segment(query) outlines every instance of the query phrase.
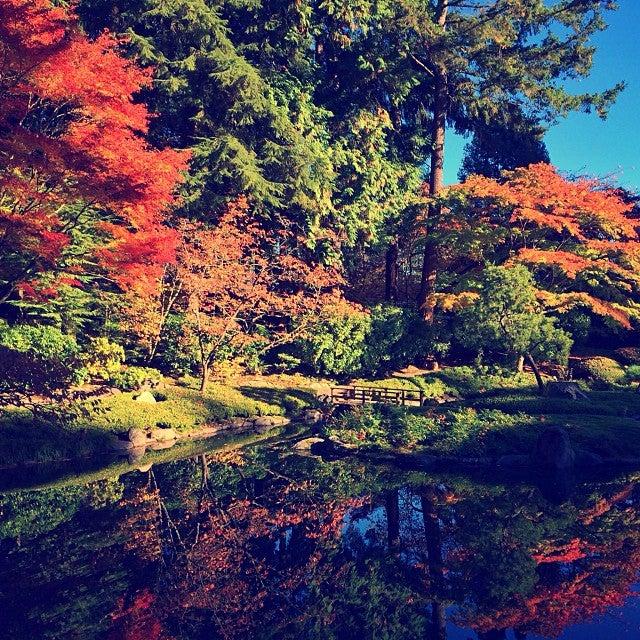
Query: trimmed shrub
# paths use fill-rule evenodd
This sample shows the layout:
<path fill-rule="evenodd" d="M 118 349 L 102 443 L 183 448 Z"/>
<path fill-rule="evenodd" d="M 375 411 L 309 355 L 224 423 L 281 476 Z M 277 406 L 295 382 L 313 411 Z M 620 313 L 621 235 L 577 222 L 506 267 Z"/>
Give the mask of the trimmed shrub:
<path fill-rule="evenodd" d="M 107 380 L 121 370 L 125 359 L 125 353 L 123 347 L 115 343 L 111 342 L 105 337 L 92 338 L 83 354 L 82 359 L 86 370 L 89 376 L 101 380 Z"/>
<path fill-rule="evenodd" d="M 59 401 L 69 387 L 83 382 L 86 376 L 86 371 L 82 365 L 79 348 L 74 338 L 64 334 L 56 327 L 21 325 L 10 327 L 4 322 L 0 322 L 0 402 L 22 404 L 19 398 L 37 395 L 46 398 Z"/>
<path fill-rule="evenodd" d="M 428 326 L 415 311 L 391 305 L 376 305 L 369 313 L 355 312 L 330 318 L 319 325 L 312 335 L 300 343 L 300 361 L 310 367 L 317 373 L 324 375 L 352 376 L 357 375 L 371 376 L 390 372 L 403 367 L 432 352 L 435 344 Z M 448 344 L 441 341 L 437 342 L 438 352 L 446 351 Z"/>
<path fill-rule="evenodd" d="M 145 386 L 156 387 L 162 380 L 162 375 L 157 369 L 146 367 L 128 366 L 113 374 L 109 380 L 110 384 L 119 389 L 125 391 L 133 391 L 138 390 Z"/>
<path fill-rule="evenodd" d="M 301 342 L 301 361 L 309 366 L 316 372 L 322 375 L 352 375 L 360 370 L 366 349 L 366 341 L 371 329 L 371 317 L 362 311 L 346 314 L 336 315 L 319 324 L 311 336 Z"/>
<path fill-rule="evenodd" d="M 634 364 L 629 366 L 626 370 L 625 375 L 625 381 L 629 383 L 640 382 L 640 364 Z"/>
<path fill-rule="evenodd" d="M 625 375 L 625 371 L 619 363 L 610 358 L 599 356 L 585 359 L 581 361 L 579 368 L 582 372 L 597 384 L 604 385 L 618 384 L 623 382 Z"/>

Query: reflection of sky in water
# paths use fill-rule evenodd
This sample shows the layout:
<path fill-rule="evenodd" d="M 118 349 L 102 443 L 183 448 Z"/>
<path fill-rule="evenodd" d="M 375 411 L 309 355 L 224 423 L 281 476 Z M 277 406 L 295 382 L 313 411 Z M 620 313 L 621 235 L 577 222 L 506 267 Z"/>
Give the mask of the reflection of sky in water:
<path fill-rule="evenodd" d="M 592 621 L 575 625 L 565 629 L 555 640 L 635 640 L 640 639 L 640 597 L 640 584 L 634 586 L 634 595 L 626 600 L 624 607 L 611 609 L 607 614 L 595 617 Z M 477 636 L 474 632 L 467 629 L 463 629 L 450 622 L 447 625 L 447 640 L 477 640 Z M 542 636 L 531 634 L 526 636 L 527 640 L 548 640 Z M 510 630 L 506 635 L 506 640 L 516 640 L 514 632 Z"/>

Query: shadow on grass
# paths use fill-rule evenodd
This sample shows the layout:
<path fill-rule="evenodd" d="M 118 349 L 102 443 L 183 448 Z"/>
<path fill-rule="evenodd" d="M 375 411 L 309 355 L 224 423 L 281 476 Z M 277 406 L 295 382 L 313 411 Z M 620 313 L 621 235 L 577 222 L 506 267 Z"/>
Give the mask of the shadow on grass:
<path fill-rule="evenodd" d="M 103 452 L 108 449 L 109 433 L 100 428 L 86 427 L 73 427 L 48 424 L 23 415 L 4 415 L 0 421 L 0 466 L 9 466 L 22 463 L 45 462 L 88 456 Z"/>
<path fill-rule="evenodd" d="M 284 388 L 249 386 L 239 386 L 239 390 L 245 397 L 270 404 L 278 405 L 288 412 L 298 410 L 317 403 L 316 395 L 312 392 L 294 388 Z"/>

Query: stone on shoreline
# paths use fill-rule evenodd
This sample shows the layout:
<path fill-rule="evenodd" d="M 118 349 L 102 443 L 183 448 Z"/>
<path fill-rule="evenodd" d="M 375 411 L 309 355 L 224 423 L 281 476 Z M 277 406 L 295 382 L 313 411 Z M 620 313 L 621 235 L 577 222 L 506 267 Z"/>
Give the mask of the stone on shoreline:
<path fill-rule="evenodd" d="M 317 424 L 323 421 L 324 415 L 321 410 L 316 409 L 306 408 L 302 414 L 302 421 L 306 424 Z"/>
<path fill-rule="evenodd" d="M 143 446 L 147 443 L 148 439 L 146 433 L 140 428 L 133 427 L 128 430 L 127 435 L 127 440 L 135 446 Z"/>
<path fill-rule="evenodd" d="M 161 442 L 169 441 L 173 441 L 177 439 L 177 434 L 173 428 L 156 428 L 151 431 L 151 439 Z"/>
<path fill-rule="evenodd" d="M 293 446 L 293 449 L 299 451 L 311 451 L 314 446 L 325 442 L 324 438 L 316 437 L 310 437 L 299 441 Z"/>
<path fill-rule="evenodd" d="M 535 469 L 552 469 L 557 470 L 568 469 L 574 466 L 575 460 L 575 452 L 571 444 L 568 433 L 562 427 L 555 426 L 545 428 L 539 436 L 531 456 L 531 466 Z"/>

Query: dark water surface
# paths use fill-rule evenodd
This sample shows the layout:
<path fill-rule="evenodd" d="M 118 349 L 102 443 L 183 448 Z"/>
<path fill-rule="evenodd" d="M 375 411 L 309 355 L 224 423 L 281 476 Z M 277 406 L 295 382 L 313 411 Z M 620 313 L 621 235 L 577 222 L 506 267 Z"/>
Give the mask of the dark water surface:
<path fill-rule="evenodd" d="M 640 558 L 640 477 L 627 474 L 600 480 L 505 481 L 498 478 L 431 475 L 354 461 L 329 461 L 289 454 L 290 446 L 258 446 L 241 452 L 209 453 L 87 482 L 87 478 L 51 484 L 38 490 L 12 490 L 0 496 L 0 637 L 20 639 L 190 640 L 237 639 L 380 639 L 485 640 L 559 637 L 568 640 L 640 638 L 640 602 L 636 596 Z"/>

